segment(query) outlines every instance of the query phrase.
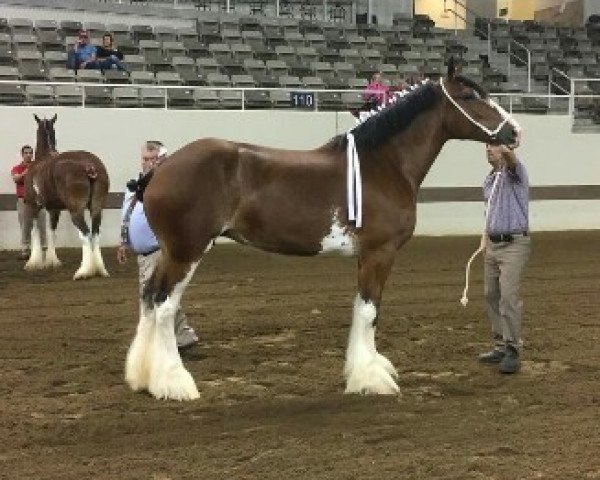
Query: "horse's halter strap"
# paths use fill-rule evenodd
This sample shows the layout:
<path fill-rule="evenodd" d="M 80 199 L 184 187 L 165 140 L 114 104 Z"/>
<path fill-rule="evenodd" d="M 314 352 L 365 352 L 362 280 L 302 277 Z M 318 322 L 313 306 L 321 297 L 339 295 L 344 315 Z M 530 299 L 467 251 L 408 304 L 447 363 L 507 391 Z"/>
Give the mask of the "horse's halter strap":
<path fill-rule="evenodd" d="M 488 103 L 503 117 L 503 121 L 498 126 L 495 130 L 491 130 L 486 127 L 471 117 L 452 97 L 448 92 L 445 86 L 442 78 L 440 78 L 440 85 L 444 94 L 448 99 L 469 121 L 487 134 L 490 138 L 494 139 L 505 124 L 509 121 L 515 128 L 519 128 L 518 124 L 511 117 L 502 107 L 493 101 L 488 99 Z"/>

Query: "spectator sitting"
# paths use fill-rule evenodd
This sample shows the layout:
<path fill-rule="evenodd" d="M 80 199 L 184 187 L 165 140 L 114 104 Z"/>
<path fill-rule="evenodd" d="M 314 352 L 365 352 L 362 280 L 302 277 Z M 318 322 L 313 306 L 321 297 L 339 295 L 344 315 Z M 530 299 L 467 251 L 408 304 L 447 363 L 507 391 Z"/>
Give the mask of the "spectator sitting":
<path fill-rule="evenodd" d="M 98 47 L 89 43 L 89 35 L 87 31 L 83 29 L 79 31 L 77 40 L 73 48 L 69 51 L 67 63 L 67 68 L 71 68 L 75 70 L 82 69 L 98 69 L 103 70 L 113 68 L 124 70 L 124 67 L 121 62 L 117 59 L 118 65 L 113 58 L 105 58 L 98 61 L 97 53 Z"/>
<path fill-rule="evenodd" d="M 127 70 L 122 62 L 123 58 L 123 54 L 118 50 L 114 44 L 114 39 L 112 34 L 108 32 L 105 32 L 102 38 L 102 45 L 97 47 L 96 52 L 97 61 L 100 65 L 101 69 L 115 68 L 121 70 Z"/>
<path fill-rule="evenodd" d="M 383 84 L 381 73 L 378 72 L 373 75 L 363 94 L 363 99 L 365 102 L 365 108 L 370 110 L 385 103 L 387 99 L 389 91 L 389 87 L 384 83 Z"/>

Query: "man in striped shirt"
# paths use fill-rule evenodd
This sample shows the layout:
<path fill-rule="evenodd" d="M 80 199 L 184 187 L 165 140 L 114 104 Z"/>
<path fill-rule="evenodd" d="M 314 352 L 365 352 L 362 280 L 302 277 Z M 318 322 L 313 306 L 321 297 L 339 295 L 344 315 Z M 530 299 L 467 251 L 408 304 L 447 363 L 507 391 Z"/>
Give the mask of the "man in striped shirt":
<path fill-rule="evenodd" d="M 519 294 L 522 275 L 530 254 L 529 221 L 528 217 L 529 183 L 526 168 L 517 158 L 513 150 L 503 145 L 486 145 L 487 159 L 493 169 L 484 181 L 483 189 L 488 208 L 486 220 L 486 241 L 484 271 L 485 277 L 484 285 L 488 316 L 491 323 L 494 348 L 490 351 L 480 355 L 479 360 L 483 363 L 498 364 L 500 373 L 510 374 L 515 373 L 520 369 L 520 358 L 522 315 L 522 301 Z"/>

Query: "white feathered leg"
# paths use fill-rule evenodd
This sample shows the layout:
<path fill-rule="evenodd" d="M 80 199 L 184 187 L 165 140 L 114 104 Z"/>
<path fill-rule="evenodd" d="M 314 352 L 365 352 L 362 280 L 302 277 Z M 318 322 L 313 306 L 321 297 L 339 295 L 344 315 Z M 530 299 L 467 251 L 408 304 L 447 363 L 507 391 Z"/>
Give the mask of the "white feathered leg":
<path fill-rule="evenodd" d="M 93 261 L 95 269 L 95 274 L 105 277 L 110 276 L 105 267 L 101 251 L 99 234 L 96 235 L 93 235 L 91 240 Z"/>
<path fill-rule="evenodd" d="M 82 243 L 82 259 L 81 264 L 79 268 L 74 275 L 73 279 L 75 280 L 87 278 L 93 276 L 95 273 L 95 265 L 93 260 L 91 239 L 91 235 L 84 235 L 79 231 L 79 236 Z"/>
<path fill-rule="evenodd" d="M 373 324 L 377 314 L 376 308 L 372 302 L 365 302 L 358 294 L 354 303 L 352 323 L 346 356 L 345 375 L 347 383 L 345 393 L 362 393 L 393 394 L 398 393 L 399 389 L 394 379 L 398 376 L 395 368 L 387 358 L 377 352 L 375 344 L 375 328 Z"/>
<path fill-rule="evenodd" d="M 150 372 L 151 358 L 153 354 L 151 349 L 153 344 L 156 331 L 156 313 L 154 309 L 150 310 L 146 309 L 142 300 L 140 303 L 140 319 L 137 328 L 136 334 L 127 354 L 125 373 L 125 378 L 130 387 L 135 391 L 148 389 L 150 378 Z"/>
<path fill-rule="evenodd" d="M 45 266 L 55 268 L 61 266 L 61 263 L 57 256 L 56 251 L 56 230 L 50 229 L 49 233 L 47 236 L 47 247 L 45 259 Z"/>
<path fill-rule="evenodd" d="M 150 393 L 159 399 L 190 400 L 198 398 L 199 394 L 194 381 L 189 372 L 185 369 L 178 351 L 174 330 L 174 321 L 176 312 L 184 290 L 189 282 L 199 262 L 195 262 L 191 267 L 190 271 L 180 283 L 176 284 L 171 293 L 164 302 L 156 307 L 156 328 L 151 347 L 151 360 L 149 388 Z"/>
<path fill-rule="evenodd" d="M 29 270 L 44 269 L 44 260 L 41 242 L 40 232 L 37 219 L 33 219 L 33 225 L 31 233 L 31 249 L 30 256 L 27 262 L 24 266 L 25 270 Z"/>

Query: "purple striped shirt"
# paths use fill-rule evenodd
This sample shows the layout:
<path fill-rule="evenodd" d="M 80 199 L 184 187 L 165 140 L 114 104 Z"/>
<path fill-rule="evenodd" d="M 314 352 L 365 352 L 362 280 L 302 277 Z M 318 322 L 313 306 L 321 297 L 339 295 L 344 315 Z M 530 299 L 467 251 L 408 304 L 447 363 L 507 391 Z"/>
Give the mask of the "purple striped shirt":
<path fill-rule="evenodd" d="M 515 173 L 511 172 L 506 166 L 501 169 L 501 173 L 490 203 L 486 224 L 486 230 L 488 234 L 522 233 L 529 230 L 528 206 L 529 200 L 529 184 L 527 172 L 523 164 L 518 160 L 515 167 Z M 483 185 L 484 196 L 487 205 L 496 176 L 491 172 L 486 178 Z"/>

